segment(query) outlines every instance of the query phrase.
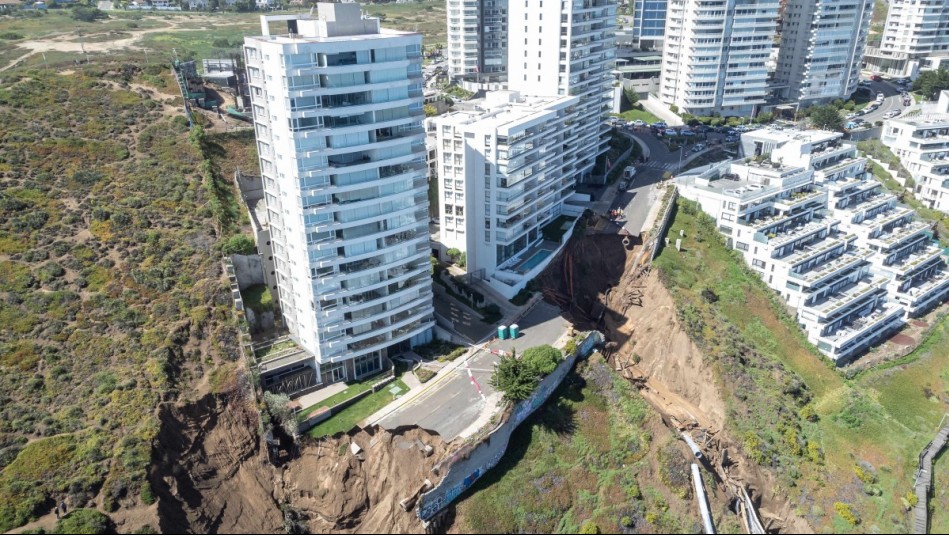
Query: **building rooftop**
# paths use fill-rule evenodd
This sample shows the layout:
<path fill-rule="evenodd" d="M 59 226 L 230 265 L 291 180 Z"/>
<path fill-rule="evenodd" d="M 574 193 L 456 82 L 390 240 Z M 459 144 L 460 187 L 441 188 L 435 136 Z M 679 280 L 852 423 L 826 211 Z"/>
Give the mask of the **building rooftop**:
<path fill-rule="evenodd" d="M 475 108 L 471 110 L 456 111 L 437 117 L 437 125 L 467 126 L 473 129 L 497 130 L 501 133 L 546 118 L 551 110 L 576 104 L 580 99 L 570 96 L 525 96 L 513 91 L 496 91 L 487 93 L 485 98 L 469 102 Z"/>

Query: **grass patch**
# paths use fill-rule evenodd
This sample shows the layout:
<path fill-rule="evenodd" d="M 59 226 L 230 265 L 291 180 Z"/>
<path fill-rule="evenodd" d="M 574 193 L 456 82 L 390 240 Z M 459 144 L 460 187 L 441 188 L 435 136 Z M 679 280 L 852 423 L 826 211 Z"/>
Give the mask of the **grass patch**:
<path fill-rule="evenodd" d="M 389 392 L 393 385 L 401 389 L 400 395 L 404 395 L 409 389 L 401 379 L 397 379 L 377 392 L 371 394 L 343 410 L 311 429 L 307 434 L 312 437 L 330 436 L 340 433 L 344 433 L 350 430 L 360 422 L 397 398 Z"/>
<path fill-rule="evenodd" d="M 241 292 L 244 303 L 247 307 L 258 313 L 268 312 L 274 310 L 274 305 L 271 293 L 268 287 L 264 284 L 260 284 L 249 287 Z"/>
<path fill-rule="evenodd" d="M 258 361 L 266 360 L 266 356 L 274 354 L 287 349 L 298 347 L 296 343 L 292 340 L 285 340 L 265 348 L 255 351 L 255 355 Z"/>
<path fill-rule="evenodd" d="M 457 506 L 459 531 L 477 533 L 578 533 L 585 522 L 594 522 L 602 533 L 628 533 L 632 531 L 687 532 L 697 528 L 688 501 L 678 497 L 676 492 L 658 482 L 650 467 L 657 460 L 658 450 L 655 437 L 645 430 L 646 422 L 658 422 L 658 417 L 626 381 L 616 375 L 602 357 L 596 354 L 587 361 L 581 361 L 545 404 L 513 432 L 508 450 L 496 468 L 486 474 L 465 493 Z M 647 482 L 659 487 L 643 491 Z"/>
<path fill-rule="evenodd" d="M 650 124 L 661 121 L 660 119 L 648 111 L 634 108 L 615 115 L 627 121 L 643 120 L 646 124 Z"/>
<path fill-rule="evenodd" d="M 917 456 L 924 445 L 933 438 L 938 422 L 949 406 L 949 323 L 941 316 L 933 330 L 916 351 L 898 361 L 864 371 L 848 380 L 810 345 L 775 293 L 749 269 L 737 253 L 726 249 L 712 221 L 685 202 L 680 202 L 670 233 L 686 230 L 683 253 L 665 248 L 656 263 L 677 304 L 679 316 L 695 341 L 716 361 L 716 373 L 726 390 L 731 424 L 744 441 L 745 453 L 771 464 L 781 488 L 794 501 L 804 492 L 825 515 L 807 515 L 817 531 L 846 526 L 834 512 L 834 502 L 847 502 L 864 523 L 885 531 L 904 532 L 908 530 L 901 500 L 912 484 Z M 853 465 L 868 462 L 877 472 L 879 497 L 864 492 L 864 483 L 854 475 Z M 754 351 L 746 354 L 744 364 L 736 368 L 728 364 L 729 337 Z M 707 288 L 719 298 L 714 305 L 704 302 L 700 294 Z M 809 416 L 813 421 L 786 417 L 793 410 Z"/>
<path fill-rule="evenodd" d="M 554 220 L 543 227 L 542 232 L 544 239 L 560 243 L 563 236 L 570 227 L 565 224 L 574 222 L 576 218 L 571 216 L 561 215 Z"/>
<path fill-rule="evenodd" d="M 346 382 L 347 388 L 344 390 L 312 406 L 304 408 L 301 412 L 299 418 L 301 421 L 317 410 L 323 407 L 331 407 L 366 391 L 371 389 L 372 385 L 379 381 L 383 378 L 380 373 L 371 377 L 358 381 Z"/>

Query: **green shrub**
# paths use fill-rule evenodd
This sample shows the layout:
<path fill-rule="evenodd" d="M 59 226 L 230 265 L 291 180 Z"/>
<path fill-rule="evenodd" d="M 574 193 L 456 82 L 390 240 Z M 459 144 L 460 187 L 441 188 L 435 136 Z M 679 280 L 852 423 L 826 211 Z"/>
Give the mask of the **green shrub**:
<path fill-rule="evenodd" d="M 147 505 L 151 505 L 155 503 L 157 499 L 152 489 L 150 484 L 146 480 L 142 485 L 140 492 L 140 498 L 142 502 Z"/>
<path fill-rule="evenodd" d="M 71 10 L 71 17 L 76 20 L 84 22 L 93 22 L 100 19 L 106 19 L 110 17 L 105 12 L 93 7 L 77 6 Z"/>
<path fill-rule="evenodd" d="M 841 518 L 853 527 L 854 527 L 860 523 L 859 517 L 854 513 L 850 504 L 841 502 L 834 502 L 834 508 L 835 510 Z"/>
<path fill-rule="evenodd" d="M 422 367 L 414 371 L 415 374 L 419 381 L 424 384 L 433 378 L 437 374 L 434 372 L 426 368 Z"/>
<path fill-rule="evenodd" d="M 591 535 L 600 534 L 601 530 L 595 522 L 591 520 L 586 520 L 581 526 L 579 533 L 586 535 Z"/>
<path fill-rule="evenodd" d="M 545 345 L 530 348 L 524 351 L 521 360 L 528 366 L 532 368 L 541 376 L 546 376 L 550 374 L 555 370 L 562 359 L 561 352 L 549 345 Z"/>
<path fill-rule="evenodd" d="M 226 255 L 240 254 L 241 255 L 252 255 L 257 253 L 256 246 L 253 239 L 243 234 L 237 234 L 225 241 L 222 245 L 222 253 Z"/>
<path fill-rule="evenodd" d="M 67 514 L 57 522 L 52 532 L 56 534 L 97 534 L 106 533 L 109 528 L 110 521 L 109 517 L 94 509 L 75 509 Z"/>

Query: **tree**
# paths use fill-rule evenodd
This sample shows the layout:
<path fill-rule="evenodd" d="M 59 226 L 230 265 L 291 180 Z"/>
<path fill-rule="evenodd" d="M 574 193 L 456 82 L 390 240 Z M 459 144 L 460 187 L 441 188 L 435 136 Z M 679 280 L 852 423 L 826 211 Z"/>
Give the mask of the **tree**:
<path fill-rule="evenodd" d="M 625 96 L 631 108 L 635 108 L 638 106 L 639 100 L 638 94 L 635 90 L 626 88 L 625 87 L 624 92 Z"/>
<path fill-rule="evenodd" d="M 71 17 L 75 20 L 86 22 L 93 22 L 99 19 L 106 19 L 110 17 L 105 12 L 93 7 L 77 6 L 71 10 Z"/>
<path fill-rule="evenodd" d="M 922 72 L 913 84 L 913 90 L 920 93 L 927 100 L 937 100 L 941 91 L 949 89 L 949 69 L 941 68 L 936 71 L 926 71 Z"/>
<path fill-rule="evenodd" d="M 837 108 L 831 105 L 817 106 L 811 108 L 809 116 L 812 125 L 820 129 L 836 131 L 842 130 L 843 124 L 843 120 Z"/>
<path fill-rule="evenodd" d="M 423 106 L 423 110 L 426 117 L 433 117 L 439 115 L 436 107 L 430 104 L 426 104 Z"/>
<path fill-rule="evenodd" d="M 446 253 L 453 262 L 456 262 L 459 257 L 460 257 L 462 253 L 459 249 L 455 248 L 451 248 L 446 251 Z"/>
<path fill-rule="evenodd" d="M 539 377 L 536 370 L 526 363 L 518 359 L 513 353 L 501 357 L 491 379 L 491 385 L 497 390 L 504 394 L 505 399 L 516 402 L 529 398 L 536 388 L 539 381 Z"/>
<path fill-rule="evenodd" d="M 562 359 L 561 352 L 550 345 L 543 345 L 527 349 L 522 355 L 521 360 L 527 365 L 533 368 L 541 376 L 547 376 L 555 370 Z"/>

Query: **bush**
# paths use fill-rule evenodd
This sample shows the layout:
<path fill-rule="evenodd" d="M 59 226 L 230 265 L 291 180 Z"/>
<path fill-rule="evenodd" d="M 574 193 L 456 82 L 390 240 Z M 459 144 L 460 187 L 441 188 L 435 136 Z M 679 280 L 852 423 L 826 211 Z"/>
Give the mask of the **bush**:
<path fill-rule="evenodd" d="M 840 517 L 853 527 L 860 523 L 859 517 L 853 512 L 850 504 L 841 502 L 834 502 L 834 508 Z"/>
<path fill-rule="evenodd" d="M 226 255 L 240 254 L 241 255 L 251 255 L 257 253 L 256 246 L 253 239 L 243 234 L 237 234 L 225 241 L 222 245 L 222 253 Z"/>
<path fill-rule="evenodd" d="M 595 522 L 591 520 L 586 520 L 581 526 L 579 533 L 582 534 L 587 534 L 591 535 L 600 534 L 601 530 Z"/>
<path fill-rule="evenodd" d="M 549 345 L 543 345 L 526 349 L 521 358 L 524 363 L 532 368 L 541 376 L 546 376 L 550 374 L 555 370 L 562 359 L 561 352 Z"/>
<path fill-rule="evenodd" d="M 436 375 L 433 371 L 423 367 L 414 371 L 415 375 L 421 383 L 425 383 L 432 379 Z"/>
<path fill-rule="evenodd" d="M 106 19 L 110 17 L 104 12 L 94 7 L 88 7 L 80 6 L 72 9 L 71 16 L 74 20 L 85 22 L 93 22 L 100 19 Z"/>
<path fill-rule="evenodd" d="M 110 521 L 109 517 L 94 509 L 75 509 L 67 514 L 57 522 L 52 532 L 58 534 L 95 534 L 106 533 L 109 528 Z"/>

